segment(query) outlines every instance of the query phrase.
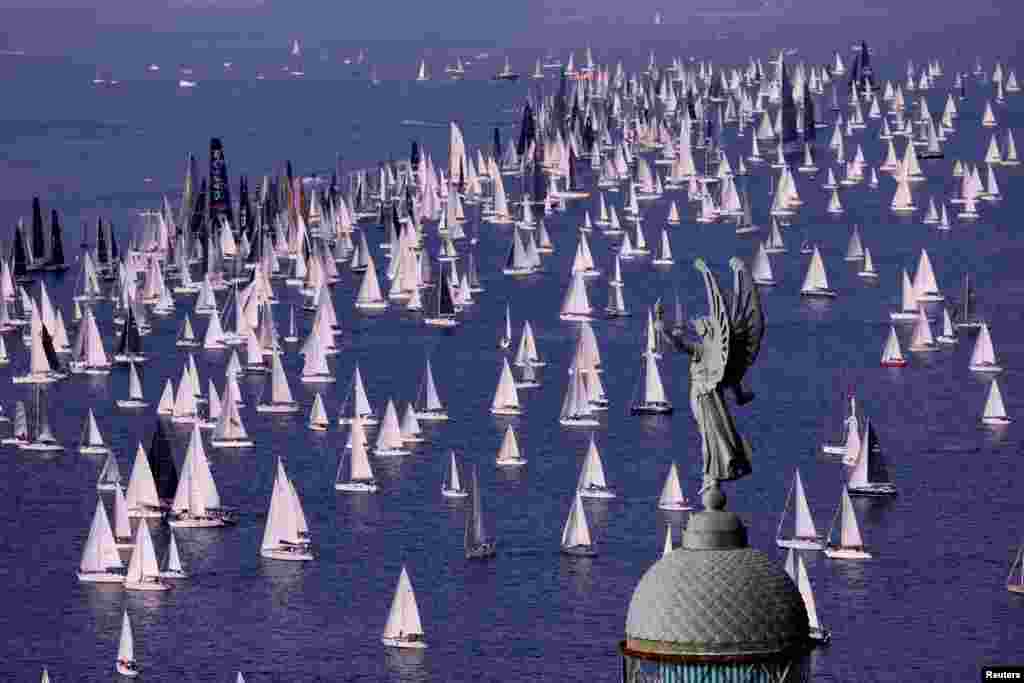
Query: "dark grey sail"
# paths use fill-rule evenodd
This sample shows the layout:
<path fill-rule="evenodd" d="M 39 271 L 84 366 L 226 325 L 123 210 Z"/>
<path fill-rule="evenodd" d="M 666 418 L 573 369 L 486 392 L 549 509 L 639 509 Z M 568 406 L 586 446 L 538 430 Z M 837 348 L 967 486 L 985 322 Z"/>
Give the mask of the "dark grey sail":
<path fill-rule="evenodd" d="M 159 500 L 173 500 L 177 489 L 179 476 L 174 460 L 170 443 L 163 429 L 162 423 L 157 419 L 156 426 L 147 455 L 147 459 L 157 487 Z"/>
<path fill-rule="evenodd" d="M 482 559 L 494 556 L 496 552 L 496 543 L 487 537 L 482 513 L 481 494 L 478 479 L 477 468 L 474 464 L 471 479 L 471 488 L 472 504 L 467 514 L 464 536 L 464 551 L 467 559 Z"/>

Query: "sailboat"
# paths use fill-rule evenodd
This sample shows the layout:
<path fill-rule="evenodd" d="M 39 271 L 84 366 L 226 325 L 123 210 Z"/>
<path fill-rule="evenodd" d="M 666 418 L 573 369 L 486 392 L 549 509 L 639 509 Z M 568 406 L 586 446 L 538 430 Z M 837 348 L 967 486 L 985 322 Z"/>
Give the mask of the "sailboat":
<path fill-rule="evenodd" d="M 35 413 L 34 420 L 30 425 L 29 438 L 27 442 L 19 445 L 20 450 L 43 452 L 59 452 L 64 450 L 63 446 L 58 442 L 51 429 L 47 406 L 44 397 L 44 390 L 36 384 L 35 393 Z"/>
<path fill-rule="evenodd" d="M 896 321 L 915 321 L 919 319 L 921 315 L 920 307 L 917 302 L 916 291 L 905 268 L 902 273 L 901 290 L 901 307 L 899 311 L 890 312 L 890 319 Z"/>
<path fill-rule="evenodd" d="M 137 525 L 133 552 L 126 573 L 124 587 L 128 590 L 151 591 L 164 591 L 169 589 L 170 585 L 161 580 L 156 553 L 148 525 L 144 520 Z"/>
<path fill-rule="evenodd" d="M 426 67 L 425 60 L 421 60 L 418 68 L 416 80 L 418 82 L 423 82 L 429 80 Z"/>
<path fill-rule="evenodd" d="M 987 323 L 982 322 L 979 334 L 974 345 L 969 363 L 969 368 L 971 371 L 984 373 L 998 373 L 1002 371 L 1002 367 L 997 362 L 991 337 Z"/>
<path fill-rule="evenodd" d="M 262 400 L 256 407 L 257 412 L 268 413 L 294 413 L 299 411 L 299 405 L 294 399 L 279 355 L 275 354 L 271 358 L 272 363 L 271 386 L 271 394 L 268 400 Z"/>
<path fill-rule="evenodd" d="M 462 498 L 467 497 L 470 493 L 462 486 L 459 468 L 456 458 L 455 452 L 451 451 L 450 456 L 450 460 L 445 471 L 445 475 L 441 490 L 443 496 L 447 498 Z"/>
<path fill-rule="evenodd" d="M 309 429 L 316 431 L 327 431 L 329 424 L 329 419 L 321 395 L 318 391 L 315 395 L 308 422 Z"/>
<path fill-rule="evenodd" d="M 652 262 L 655 265 L 674 265 L 674 260 L 667 230 L 662 228 L 658 252 Z"/>
<path fill-rule="evenodd" d="M 813 594 L 805 564 L 802 557 L 799 553 L 794 553 L 796 566 L 796 583 L 803 600 L 808 615 L 809 635 L 812 640 L 818 643 L 828 643 L 831 639 L 831 633 L 821 625 L 817 612 L 815 599 Z"/>
<path fill-rule="evenodd" d="M 857 273 L 859 277 L 871 280 L 875 280 L 878 278 L 878 274 L 874 266 L 872 256 L 869 248 L 864 247 L 863 252 L 863 262 L 862 269 Z"/>
<path fill-rule="evenodd" d="M 121 476 L 117 461 L 113 453 L 108 451 L 107 456 L 101 468 L 97 481 L 97 491 L 114 491 L 122 486 L 121 480 Z"/>
<path fill-rule="evenodd" d="M 913 352 L 922 352 L 935 351 L 939 349 L 939 345 L 935 342 L 927 316 L 922 305 L 920 309 L 919 316 L 915 324 L 909 350 Z"/>
<path fill-rule="evenodd" d="M 503 366 L 496 391 L 492 402 L 491 413 L 497 415 L 517 415 L 521 413 L 519 400 L 513 376 L 507 358 L 503 358 Z"/>
<path fill-rule="evenodd" d="M 284 336 L 284 341 L 291 343 L 298 342 L 298 336 L 295 313 L 295 307 L 293 304 L 290 308 L 290 316 L 288 333 Z"/>
<path fill-rule="evenodd" d="M 764 286 L 772 286 L 776 284 L 769 257 L 764 243 L 760 243 L 752 266 L 751 273 L 753 279 L 756 284 Z"/>
<path fill-rule="evenodd" d="M 83 454 L 106 454 L 110 453 L 110 449 L 105 443 L 101 434 L 92 409 L 90 408 L 84 425 L 79 447 L 79 452 Z"/>
<path fill-rule="evenodd" d="M 891 326 L 889 335 L 882 353 L 881 361 L 881 365 L 885 367 L 903 367 L 908 364 L 902 353 L 896 332 L 895 327 Z"/>
<path fill-rule="evenodd" d="M 170 527 L 197 528 L 222 527 L 234 522 L 232 515 L 222 513 L 220 496 L 206 455 L 198 425 L 194 423 L 168 519 Z"/>
<path fill-rule="evenodd" d="M 507 425 L 505 433 L 496 458 L 496 464 L 500 466 L 521 466 L 526 464 L 527 460 L 523 458 L 519 448 L 516 435 L 511 424 Z"/>
<path fill-rule="evenodd" d="M 937 341 L 941 344 L 950 345 L 954 345 L 958 343 L 958 340 L 955 333 L 951 317 L 947 308 L 943 308 L 943 326 L 941 335 L 937 337 Z"/>
<path fill-rule="evenodd" d="M 116 663 L 116 670 L 120 675 L 131 678 L 139 676 L 139 670 L 135 660 L 134 647 L 134 642 L 131 624 L 126 608 L 123 613 L 123 617 Z"/>
<path fill-rule="evenodd" d="M 183 567 L 175 536 L 173 530 L 169 531 L 170 539 L 165 567 L 160 573 L 161 578 L 178 579 L 184 579 L 189 577 Z"/>
<path fill-rule="evenodd" d="M 423 378 L 417 392 L 417 397 L 414 403 L 415 415 L 418 420 L 431 421 L 446 421 L 450 418 L 440 399 L 432 371 L 430 360 L 427 359 Z"/>
<path fill-rule="evenodd" d="M 466 518 L 464 538 L 464 550 L 466 559 L 486 559 L 496 555 L 496 542 L 487 535 L 482 515 L 481 494 L 478 479 L 477 467 L 474 465 L 472 470 L 471 481 L 472 502 Z"/>
<path fill-rule="evenodd" d="M 373 451 L 376 456 L 395 456 L 406 455 L 411 452 L 405 447 L 395 405 L 393 401 L 389 399 L 387 403 L 375 446 Z"/>
<path fill-rule="evenodd" d="M 89 583 L 123 583 L 125 579 L 124 568 L 103 502 L 100 498 L 97 503 L 77 575 L 79 581 Z"/>
<path fill-rule="evenodd" d="M 982 423 L 988 425 L 1005 425 L 1011 423 L 1012 419 L 1008 417 L 997 379 L 993 378 L 991 382 L 982 417 Z"/>
<path fill-rule="evenodd" d="M 859 560 L 864 559 L 871 559 L 872 555 L 865 549 L 854 509 L 845 483 L 841 495 L 841 499 L 828 535 L 828 542 L 824 551 L 826 556 L 830 558 Z M 833 532 L 837 531 L 837 522 L 838 524 L 839 537 L 837 543 L 832 542 Z"/>
<path fill-rule="evenodd" d="M 827 297 L 836 297 L 837 293 L 829 287 L 828 281 L 823 261 L 817 246 L 815 246 L 801 290 L 801 294 L 806 296 Z"/>
<path fill-rule="evenodd" d="M 585 557 L 594 557 L 597 553 L 592 541 L 584 507 L 580 493 L 577 491 L 564 526 L 561 539 L 561 552 L 570 556 Z"/>
<path fill-rule="evenodd" d="M 600 454 L 595 442 L 594 435 L 591 434 L 588 448 L 577 484 L 577 491 L 582 498 L 605 499 L 611 499 L 615 497 L 615 493 L 608 487 Z"/>
<path fill-rule="evenodd" d="M 239 411 L 239 404 L 238 387 L 237 382 L 229 380 L 226 385 L 225 395 L 221 403 L 221 410 L 215 424 L 210 446 L 217 448 L 232 448 L 253 447 L 254 443 L 248 435 Z M 211 406 L 214 388 L 211 381 Z"/>
<path fill-rule="evenodd" d="M 876 433 L 871 424 L 870 418 L 866 418 L 864 435 L 860 440 L 860 446 L 856 461 L 848 476 L 847 487 L 850 495 L 871 496 L 890 496 L 896 494 L 896 488 L 890 481 Z"/>
<path fill-rule="evenodd" d="M 980 328 L 984 322 L 976 315 L 974 308 L 975 295 L 970 286 L 970 275 L 965 272 L 963 293 L 955 311 L 956 325 L 957 328 Z"/>
<path fill-rule="evenodd" d="M 296 491 L 285 471 L 282 460 L 278 458 L 274 484 L 260 551 L 263 558 L 296 561 L 312 561 L 314 557 L 310 549 L 311 543 L 304 513 Z"/>
<path fill-rule="evenodd" d="M 510 312 L 510 306 L 506 305 L 505 327 L 505 331 L 499 340 L 499 348 L 503 349 L 508 349 L 511 345 L 512 338 Z"/>
<path fill-rule="evenodd" d="M 140 330 L 136 319 L 135 306 L 129 306 L 127 316 L 124 321 L 118 343 L 118 348 L 114 355 L 114 362 L 121 364 L 146 362 L 147 358 L 142 349 Z"/>
<path fill-rule="evenodd" d="M 692 506 L 683 494 L 676 464 L 672 462 L 660 496 L 658 505 L 659 509 L 671 511 L 682 511 L 691 510 Z"/>
<path fill-rule="evenodd" d="M 643 363 L 642 383 L 638 388 L 636 397 L 631 407 L 631 414 L 669 414 L 673 413 L 673 407 L 666 395 L 659 371 L 655 354 L 652 350 L 647 349 L 643 355 Z"/>
<path fill-rule="evenodd" d="M 351 424 L 351 451 L 348 456 L 346 468 L 346 459 L 344 455 L 340 457 L 334 488 L 339 491 L 359 493 L 375 493 L 378 489 L 367 453 L 366 438 L 362 420 L 357 417 Z"/>
<path fill-rule="evenodd" d="M 358 362 L 357 362 L 348 391 L 339 411 L 338 424 L 350 424 L 358 417 L 363 425 L 376 425 L 378 421 L 374 414 L 368 398 Z"/>
<path fill-rule="evenodd" d="M 574 365 L 562 407 L 559 422 L 562 426 L 583 427 L 593 427 L 600 426 L 600 422 L 595 417 L 594 408 L 589 399 L 587 389 L 584 382 L 584 376 L 577 364 Z"/>
<path fill-rule="evenodd" d="M 820 550 L 824 549 L 824 544 L 817 532 L 807 501 L 800 473 L 796 470 L 793 484 L 789 491 L 777 531 L 776 542 L 779 547 L 806 550 Z M 789 537 L 783 537 L 783 530 L 792 505 L 795 514 L 793 535 Z"/>
<path fill-rule="evenodd" d="M 390 647 L 420 649 L 426 648 L 423 629 L 413 588 L 405 566 L 403 565 L 381 639 L 383 644 Z"/>
<path fill-rule="evenodd" d="M 197 348 L 200 344 L 195 335 L 191 320 L 187 313 L 182 328 L 175 343 L 177 347 L 192 348 Z"/>
<path fill-rule="evenodd" d="M 434 309 L 431 315 L 424 316 L 423 321 L 427 326 L 446 328 L 453 328 L 461 324 L 456 318 L 456 311 L 448 278 L 445 274 L 444 263 L 442 262 L 438 279 L 434 301 Z"/>
<path fill-rule="evenodd" d="M 944 297 L 940 292 L 932 266 L 931 262 L 926 250 L 922 249 L 919 259 L 918 267 L 913 281 L 913 285 L 917 301 L 927 303 L 944 301 Z"/>

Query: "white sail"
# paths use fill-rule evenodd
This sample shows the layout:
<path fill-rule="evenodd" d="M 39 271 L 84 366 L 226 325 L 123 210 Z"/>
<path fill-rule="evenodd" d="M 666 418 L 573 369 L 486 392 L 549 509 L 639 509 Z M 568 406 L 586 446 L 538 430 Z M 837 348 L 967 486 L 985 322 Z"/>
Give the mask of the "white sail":
<path fill-rule="evenodd" d="M 607 486 L 603 465 L 600 454 L 596 445 L 593 434 L 591 436 L 588 448 L 577 485 L 577 489 L 582 491 L 591 488 L 605 489 Z"/>
<path fill-rule="evenodd" d="M 295 403 L 280 357 L 280 355 L 274 354 L 272 358 L 271 399 L 272 403 L 280 405 L 286 404 L 290 405 Z"/>
<path fill-rule="evenodd" d="M 883 365 L 892 365 L 901 364 L 904 360 L 895 328 L 891 326 L 889 335 L 884 348 L 881 361 Z"/>
<path fill-rule="evenodd" d="M 563 529 L 561 541 L 562 547 L 568 549 L 580 546 L 588 547 L 592 545 L 592 541 L 584 507 L 579 492 L 577 492 Z"/>
<path fill-rule="evenodd" d="M 829 285 L 823 261 L 817 246 L 815 246 L 802 287 L 802 292 L 806 293 L 810 293 L 829 290 Z"/>
<path fill-rule="evenodd" d="M 123 566 L 107 514 L 102 500 L 98 500 L 80 563 L 80 571 L 84 573 L 104 573 L 113 570 L 120 570 Z"/>
<path fill-rule="evenodd" d="M 503 365 L 497 388 L 492 402 L 491 411 L 497 413 L 518 412 L 520 408 L 520 404 L 514 378 L 510 369 L 507 358 L 503 358 Z"/>
<path fill-rule="evenodd" d="M 973 348 L 969 364 L 972 369 L 997 369 L 998 367 L 990 332 L 987 323 L 982 322 L 975 344 Z"/>
<path fill-rule="evenodd" d="M 667 403 L 667 398 L 661 378 L 656 358 L 654 353 L 649 350 L 644 355 L 644 377 L 643 402 L 647 405 Z"/>
<path fill-rule="evenodd" d="M 671 465 L 660 495 L 659 502 L 659 507 L 673 507 L 685 503 L 685 498 L 683 494 L 676 464 L 673 462 Z"/>
<path fill-rule="evenodd" d="M 418 636 L 422 637 L 424 633 L 416 599 L 408 573 L 405 566 L 403 566 L 396 588 L 382 636 L 383 638 L 393 640 L 402 640 L 412 636 Z"/>
<path fill-rule="evenodd" d="M 374 450 L 378 454 L 401 454 L 409 452 L 404 448 L 401 429 L 393 400 L 388 400 Z"/>
<path fill-rule="evenodd" d="M 160 573 L 156 554 L 149 528 L 145 521 L 141 521 L 137 526 L 136 531 L 134 549 L 126 572 L 126 587 L 135 584 L 142 584 L 158 578 Z"/>
<path fill-rule="evenodd" d="M 525 464 L 526 460 L 522 457 L 515 432 L 511 424 L 509 424 L 506 429 L 496 460 L 497 464 L 501 465 L 503 464 L 516 465 Z"/>
<path fill-rule="evenodd" d="M 139 510 L 145 507 L 159 507 L 160 503 L 157 489 L 154 477 L 144 450 L 140 442 L 136 455 L 125 496 L 130 510 Z"/>
<path fill-rule="evenodd" d="M 919 259 L 918 266 L 913 282 L 914 289 L 918 300 L 936 300 L 941 298 L 938 286 L 931 262 L 926 250 L 922 249 Z"/>
<path fill-rule="evenodd" d="M 130 620 L 126 608 L 123 613 L 122 625 L 120 634 L 117 658 L 119 662 L 134 663 L 135 659 L 134 652 L 134 642 L 132 629 Z"/>
<path fill-rule="evenodd" d="M 820 632 L 822 628 L 818 617 L 815 600 L 813 594 L 805 564 L 801 556 L 797 554 L 796 559 L 797 576 L 796 583 L 804 602 L 808 617 L 808 624 L 812 633 L 817 631 Z"/>
<path fill-rule="evenodd" d="M 993 379 L 990 386 L 983 413 L 983 419 L 991 421 L 1008 421 L 1008 417 L 997 379 Z"/>
<path fill-rule="evenodd" d="M 352 445 L 349 461 L 349 481 L 357 482 L 364 481 L 373 481 L 374 477 L 367 451 L 365 430 L 361 419 L 356 419 L 352 424 L 351 429 L 352 433 L 351 437 Z"/>
<path fill-rule="evenodd" d="M 130 365 L 129 380 L 129 400 L 144 400 L 141 383 L 135 363 L 133 361 Z"/>

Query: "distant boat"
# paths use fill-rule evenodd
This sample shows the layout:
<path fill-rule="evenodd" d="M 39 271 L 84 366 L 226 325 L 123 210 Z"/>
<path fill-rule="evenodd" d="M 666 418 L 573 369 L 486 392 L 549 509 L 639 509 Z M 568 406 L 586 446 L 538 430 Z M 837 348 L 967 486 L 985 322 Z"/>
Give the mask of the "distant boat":
<path fill-rule="evenodd" d="M 139 670 L 135 660 L 134 646 L 134 642 L 131 624 L 126 608 L 123 613 L 123 617 L 116 663 L 116 670 L 120 675 L 131 678 L 139 676 Z"/>
<path fill-rule="evenodd" d="M 519 447 L 515 432 L 511 424 L 508 424 L 496 459 L 496 464 L 500 466 L 521 466 L 526 464 L 527 460 L 523 458 Z"/>
<path fill-rule="evenodd" d="M 454 450 L 450 454 L 450 460 L 446 469 L 441 491 L 443 496 L 447 498 L 462 498 L 467 497 L 469 493 L 462 484 L 458 465 Z"/>
<path fill-rule="evenodd" d="M 828 643 L 831 639 L 831 633 L 821 625 L 818 615 L 815 600 L 804 561 L 801 555 L 797 552 L 790 550 L 786 561 L 787 571 L 796 583 L 804 602 L 808 617 L 810 638 L 817 643 Z M 791 562 L 793 566 L 792 571 L 790 567 Z"/>
<path fill-rule="evenodd" d="M 365 430 L 361 419 L 357 418 L 351 423 L 351 451 L 348 455 L 347 464 L 344 455 L 340 458 L 334 487 L 339 491 L 355 493 L 375 493 L 378 488 L 367 453 Z"/>
<path fill-rule="evenodd" d="M 165 567 L 160 573 L 161 578 L 180 579 L 184 579 L 189 577 L 183 567 L 175 536 L 172 530 L 169 531 L 170 539 L 167 557 Z"/>
<path fill-rule="evenodd" d="M 156 554 L 148 524 L 143 521 L 137 525 L 133 552 L 126 573 L 124 587 L 128 590 L 151 591 L 165 591 L 170 589 L 170 585 L 164 582 L 161 578 Z"/>
<path fill-rule="evenodd" d="M 306 518 L 296 491 L 285 471 L 282 460 L 278 458 L 275 479 L 261 546 L 260 553 L 263 558 L 296 561 L 310 561 L 314 559 Z"/>
<path fill-rule="evenodd" d="M 807 501 L 799 470 L 796 470 L 793 483 L 787 496 L 784 508 L 777 531 L 776 542 L 779 547 L 792 548 L 806 550 L 823 550 L 824 544 L 817 532 Z M 783 537 L 783 529 L 791 508 L 794 512 L 794 531 L 792 537 Z"/>
<path fill-rule="evenodd" d="M 579 427 L 594 427 L 601 426 L 594 413 L 594 408 L 589 399 L 583 373 L 578 366 L 574 364 L 572 375 L 570 376 L 567 391 L 563 403 L 559 423 L 564 426 Z"/>
<path fill-rule="evenodd" d="M 390 647 L 420 649 L 426 648 L 423 628 L 413 588 L 405 566 L 403 565 L 382 636 L 382 643 Z"/>
<path fill-rule="evenodd" d="M 423 82 L 429 80 L 426 67 L 425 60 L 421 60 L 417 72 L 416 81 Z"/>
<path fill-rule="evenodd" d="M 1009 424 L 1012 420 L 1007 415 L 1005 407 L 997 379 L 993 378 L 991 383 L 982 418 L 982 423 L 988 425 L 1004 425 Z"/>
<path fill-rule="evenodd" d="M 983 323 L 982 319 L 976 315 L 974 303 L 975 301 L 975 294 L 970 285 L 970 277 L 968 273 L 964 274 L 964 284 L 961 298 L 954 310 L 955 327 L 960 328 L 980 328 Z"/>
<path fill-rule="evenodd" d="M 499 338 L 499 348 L 503 349 L 508 349 L 511 345 L 512 335 L 511 328 L 510 305 L 506 305 L 505 328 L 504 334 Z"/>
<path fill-rule="evenodd" d="M 829 541 L 824 551 L 827 557 L 838 559 L 850 559 L 854 560 L 871 559 L 872 555 L 865 549 L 855 512 L 845 484 L 844 484 L 841 495 L 841 499 L 835 515 L 828 537 Z M 836 542 L 832 542 L 833 534 L 838 530 L 838 538 Z"/>
<path fill-rule="evenodd" d="M 969 363 L 969 370 L 981 373 L 1000 373 L 1002 369 L 996 358 L 993 345 L 987 323 L 981 322 L 980 331 L 974 345 Z"/>
<path fill-rule="evenodd" d="M 691 510 L 692 506 L 683 494 L 676 464 L 672 462 L 659 499 L 658 507 L 663 510 L 676 511 L 682 511 Z"/>
<path fill-rule="evenodd" d="M 106 444 L 98 427 L 93 410 L 89 408 L 87 416 L 80 439 L 79 452 L 83 454 L 106 454 L 110 453 L 110 449 Z"/>
<path fill-rule="evenodd" d="M 100 473 L 97 479 L 97 491 L 112 491 L 122 486 L 121 474 L 116 459 L 112 453 L 108 451 L 107 456 L 101 468 Z"/>
<path fill-rule="evenodd" d="M 825 297 L 833 298 L 837 296 L 836 292 L 830 288 L 823 261 L 818 248 L 814 246 L 812 256 L 801 290 L 801 294 L 806 296 Z"/>
<path fill-rule="evenodd" d="M 587 451 L 577 484 L 577 490 L 582 498 L 606 499 L 613 499 L 616 495 L 607 484 L 603 464 L 592 432 Z"/>
<path fill-rule="evenodd" d="M 513 376 L 507 358 L 503 358 L 503 364 L 497 388 L 491 406 L 491 413 L 497 415 L 521 415 L 521 407 Z"/>
<path fill-rule="evenodd" d="M 564 527 L 561 540 L 561 549 L 564 554 L 580 557 L 593 557 L 597 555 L 591 536 L 581 496 L 577 490 Z"/>
<path fill-rule="evenodd" d="M 885 367 L 903 367 L 908 364 L 902 353 L 898 337 L 895 328 L 891 326 L 889 335 L 881 357 L 881 365 Z"/>
<path fill-rule="evenodd" d="M 920 308 L 917 302 L 916 292 L 906 269 L 902 270 L 901 287 L 901 306 L 899 311 L 890 312 L 890 319 L 894 321 L 916 321 L 920 316 Z"/>
<path fill-rule="evenodd" d="M 897 494 L 896 488 L 891 482 L 877 436 L 871 424 L 870 418 L 866 418 L 864 434 L 860 441 L 860 449 L 847 481 L 847 489 L 851 495 L 868 496 L 889 496 Z"/>
<path fill-rule="evenodd" d="M 512 70 L 509 57 L 506 55 L 503 69 L 494 77 L 495 80 L 510 81 L 514 81 L 519 79 L 519 74 Z"/>
<path fill-rule="evenodd" d="M 43 390 L 36 384 L 35 391 L 35 414 L 34 419 L 30 424 L 29 437 L 26 442 L 18 446 L 20 450 L 47 452 L 60 452 L 64 450 L 63 446 L 58 442 L 52 430 Z"/>
<path fill-rule="evenodd" d="M 637 395 L 631 407 L 631 413 L 636 414 L 670 414 L 674 411 L 672 404 L 668 399 L 664 389 L 654 352 L 648 349 L 643 355 L 641 383 L 636 393 Z"/>
<path fill-rule="evenodd" d="M 179 79 L 178 84 L 178 88 L 188 89 L 196 87 L 199 83 L 197 81 L 184 79 Z"/>
<path fill-rule="evenodd" d="M 472 471 L 472 482 L 471 487 L 472 503 L 466 518 L 464 538 L 464 551 L 467 559 L 485 559 L 496 555 L 496 542 L 487 535 L 482 515 L 481 494 L 478 479 L 477 468 L 474 464 Z"/>
<path fill-rule="evenodd" d="M 124 567 L 102 499 L 98 499 L 93 518 L 83 552 L 77 575 L 80 582 L 93 583 L 123 583 L 125 579 Z"/>

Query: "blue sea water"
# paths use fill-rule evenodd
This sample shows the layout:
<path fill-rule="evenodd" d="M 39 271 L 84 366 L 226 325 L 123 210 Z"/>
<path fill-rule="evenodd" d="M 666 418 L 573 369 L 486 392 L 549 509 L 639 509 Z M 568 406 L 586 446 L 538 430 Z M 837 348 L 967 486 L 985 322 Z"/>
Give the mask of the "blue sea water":
<path fill-rule="evenodd" d="M 283 360 L 304 413 L 287 418 L 255 414 L 265 381 L 245 377 L 243 417 L 257 448 L 208 452 L 222 498 L 242 513 L 238 528 L 175 532 L 190 579 L 159 595 L 79 584 L 74 576 L 95 504 L 99 460 L 73 450 L 88 407 L 95 412 L 127 478 L 138 441 L 148 447 L 156 417 L 117 411 L 113 401 L 127 392 L 127 373 L 68 380 L 47 392 L 54 429 L 69 451 L 53 458 L 4 449 L 0 464 L 0 626 L 6 642 L 0 678 L 32 681 L 45 664 L 56 681 L 92 681 L 112 678 L 122 609 L 132 614 L 139 663 L 148 681 L 229 681 L 240 668 L 250 681 L 619 680 L 618 649 L 632 588 L 659 555 L 666 522 L 679 534 L 686 515 L 658 512 L 656 500 L 671 461 L 678 463 L 688 496 L 699 487 L 700 451 L 687 400 L 686 358 L 667 354 L 660 368 L 677 413 L 670 417 L 631 417 L 627 409 L 639 376 L 645 309 L 678 290 L 690 318 L 704 313 L 704 290 L 691 261 L 704 256 L 728 290 L 727 261 L 733 254 L 749 259 L 766 232 L 738 237 L 728 224 L 697 225 L 682 193 L 669 194 L 645 208 L 647 242 L 654 244 L 672 198 L 680 202 L 685 221 L 669 231 L 677 265 L 658 271 L 644 261 L 623 264 L 629 319 L 595 323 L 611 405 L 595 435 L 618 499 L 585 504 L 600 555 L 590 560 L 565 559 L 557 547 L 589 435 L 557 425 L 575 333 L 557 314 L 587 199 L 546 220 L 556 246 L 541 275 L 519 282 L 500 275 L 510 230 L 485 224 L 478 253 L 485 291 L 454 333 L 432 331 L 400 311 L 364 317 L 351 306 L 359 280 L 345 270 L 333 293 L 343 331 L 342 353 L 330 361 L 339 381 L 323 390 L 329 415 L 335 416 L 357 361 L 374 407 L 413 398 L 428 355 L 452 422 L 426 427 L 428 440 L 403 459 L 373 461 L 382 489 L 374 497 L 338 494 L 332 484 L 346 432 L 312 433 L 304 424 L 314 394 L 296 379 L 301 362 L 293 346 Z M 1011 560 L 1023 537 L 1019 427 L 989 430 L 978 423 L 988 383 L 966 369 L 973 337 L 895 370 L 878 367 L 903 267 L 913 272 L 921 247 L 927 247 L 946 297 L 956 297 L 964 273 L 971 273 L 1005 371 L 999 378 L 1009 413 L 1020 417 L 1021 313 L 1018 169 L 999 168 L 1004 200 L 982 205 L 983 218 L 945 234 L 887 210 L 895 185 L 887 174 L 876 192 L 863 185 L 843 191 L 844 216 L 828 217 L 822 176 L 797 179 L 804 205 L 785 235 L 790 251 L 771 260 L 779 285 L 763 292 L 769 332 L 749 382 L 759 398 L 735 413 L 740 430 L 754 444 L 754 475 L 728 488 L 731 504 L 748 526 L 752 545 L 782 560 L 772 541 L 793 471 L 799 466 L 819 530 L 827 531 L 839 497 L 843 468 L 817 450 L 838 431 L 842 392 L 854 387 L 882 442 L 899 497 L 854 503 L 874 560 L 855 564 L 805 554 L 821 620 L 833 631 L 833 644 L 812 654 L 816 681 L 968 680 L 983 664 L 1019 660 L 1024 604 L 1002 587 Z M 447 55 L 435 49 L 429 84 L 412 82 L 417 57 L 380 59 L 378 88 L 340 61 L 342 50 L 306 53 L 301 80 L 284 75 L 285 51 L 240 57 L 226 74 L 211 49 L 194 58 L 198 88 L 176 89 L 179 62 L 168 53 L 101 63 L 58 57 L 0 57 L 0 73 L 10 94 L 0 115 L 0 222 L 7 226 L 29 213 L 32 194 L 62 211 L 69 259 L 77 259 L 79 225 L 112 218 L 125 244 L 138 212 L 180 192 L 186 152 L 205 160 L 209 136 L 223 138 L 232 182 L 279 171 L 287 158 L 302 172 L 330 172 L 339 153 L 349 168 L 405 156 L 414 137 L 442 164 L 447 156 L 446 128 L 402 125 L 403 120 L 462 123 L 469 145 L 489 145 L 493 125 L 512 135 L 529 83 L 499 84 L 486 80 L 501 64 L 495 56 L 474 66 L 465 82 L 439 81 Z M 525 414 L 514 421 L 528 465 L 502 472 L 492 464 L 506 423 L 487 412 L 504 355 L 495 347 L 509 302 L 516 336 L 529 318 L 545 359 L 540 390 L 525 391 Z M 258 550 L 278 456 L 300 491 L 316 548 L 316 562 L 295 564 L 261 560 Z M 454 449 L 466 465 L 479 464 L 485 514 L 500 543 L 496 561 L 469 564 L 461 555 L 465 502 L 447 502 L 439 493 L 447 453 Z M 989 137 L 979 120 L 991 86 L 972 80 L 944 160 L 923 163 L 930 180 L 913 186 L 919 206 L 952 190 L 952 159 L 981 160 Z M 403 563 L 415 587 L 430 649 L 417 653 L 387 651 L 378 640 Z M 186 358 L 172 343 L 191 301 L 179 299 L 177 315 L 159 322 L 144 342 L 153 359 L 142 368 L 144 392 L 152 401 Z M 941 110 L 954 68 L 969 68 L 973 59 L 894 49 L 874 55 L 880 77 L 903 79 L 905 59 L 943 58 L 947 74 L 927 97 L 933 113 Z M 811 303 L 798 295 L 807 260 L 797 249 L 805 235 L 820 245 L 837 300 Z M 865 284 L 841 257 L 855 222 L 882 277 Z M 0 371 L 0 398 L 7 413 L 31 391 L 8 383 L 27 358 L 18 334 L 5 336 L 14 363 Z M 768 225 L 769 171 L 761 167 L 748 179 L 756 223 Z M 68 321 L 77 269 L 45 281 Z M 847 144 L 848 156 L 860 142 L 871 166 L 884 157 L 876 121 Z M 1022 96 L 1011 94 L 995 115 L 1021 139 Z M 222 383 L 226 354 L 197 352 L 200 377 Z M 611 268 L 613 242 L 595 232 L 590 242 L 600 268 Z M 648 45 L 596 56 L 645 66 Z M 109 349 L 114 340 L 109 306 L 96 311 Z M 729 129 L 730 160 L 751 144 Z M 182 462 L 188 432 L 174 428 L 175 457 Z M 296 294 L 281 287 L 278 325 Z M 167 528 L 152 525 L 159 554 L 166 550 Z M 593 301 L 603 306 L 605 289 L 599 280 L 589 287 Z M 108 89 L 90 84 L 97 74 L 122 81 Z M 381 230 L 367 229 L 379 265 Z M 543 52 L 517 53 L 523 69 Z M 148 61 L 161 61 L 161 73 L 145 73 Z M 806 56 L 820 63 L 831 53 L 821 49 Z"/>

